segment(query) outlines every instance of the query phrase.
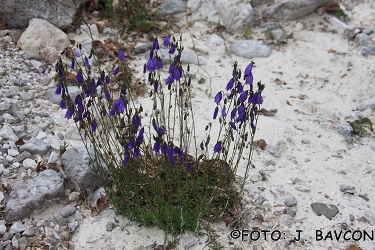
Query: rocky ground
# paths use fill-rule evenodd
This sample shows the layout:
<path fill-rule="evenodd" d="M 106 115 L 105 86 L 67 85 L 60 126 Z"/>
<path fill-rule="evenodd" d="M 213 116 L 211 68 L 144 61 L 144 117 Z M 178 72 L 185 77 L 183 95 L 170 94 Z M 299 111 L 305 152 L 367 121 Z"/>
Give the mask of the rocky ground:
<path fill-rule="evenodd" d="M 222 246 L 228 249 L 375 249 L 375 215 L 374 210 L 375 137 L 372 131 L 362 137 L 354 135 L 350 123 L 363 116 L 375 123 L 375 66 L 375 5 L 370 1 L 340 1 L 347 16 L 339 18 L 325 9 L 317 7 L 309 14 L 281 22 L 273 22 L 271 9 L 264 12 L 266 6 L 254 1 L 253 12 L 255 26 L 236 34 L 236 22 L 226 24 L 230 29 L 225 31 L 212 24 L 203 21 L 191 22 L 200 18 L 216 18 L 204 4 L 198 8 L 199 1 L 187 1 L 188 11 L 178 14 L 180 22 L 190 24 L 172 31 L 183 35 L 186 52 L 183 61 L 192 65 L 194 98 L 197 119 L 205 124 L 211 120 L 215 105 L 212 97 L 225 87 L 231 76 L 232 65 L 236 60 L 243 70 L 251 60 L 255 61 L 254 80 L 265 82 L 264 101 L 265 112 L 260 116 L 256 138 L 259 142 L 253 158 L 254 169 L 244 190 L 241 211 L 249 236 L 242 230 L 240 238 L 222 223 L 210 225 L 211 229 L 196 235 L 188 232 L 174 238 L 155 228 L 146 228 L 138 223 L 117 215 L 110 208 L 106 209 L 106 200 L 99 194 L 103 193 L 88 166 L 86 151 L 72 146 L 83 146 L 75 124 L 67 120 L 58 105 L 60 98 L 54 94 L 56 85 L 53 65 L 46 65 L 35 53 L 22 51 L 15 44 L 21 30 L 0 30 L 0 167 L 1 183 L 0 200 L 3 217 L 0 221 L 0 249 L 160 249 L 164 246 L 179 249 L 204 249 Z M 136 68 L 135 75 L 141 82 L 145 81 L 142 71 L 149 45 L 147 37 L 118 37 L 115 28 L 92 26 L 94 39 L 111 39 L 129 50 L 130 63 Z M 91 42 L 85 33 L 86 27 L 68 34 L 69 39 L 81 43 L 88 51 Z M 142 85 L 137 101 L 143 104 L 146 112 L 152 108 L 151 102 L 142 93 L 147 87 Z M 116 62 L 111 56 L 105 63 L 107 71 L 112 71 Z M 297 12 L 288 6 L 282 6 L 285 15 Z M 73 95 L 78 93 L 78 86 L 69 86 Z M 260 239 L 251 231 L 264 230 Z M 259 21 L 260 14 L 267 16 L 268 21 Z M 346 238 L 342 235 L 337 239 L 340 229 L 343 234 L 350 231 Z M 244 169 L 239 169 L 238 176 L 244 175 Z M 46 58 L 54 54 L 46 50 Z M 70 146 L 63 152 L 64 144 Z"/>

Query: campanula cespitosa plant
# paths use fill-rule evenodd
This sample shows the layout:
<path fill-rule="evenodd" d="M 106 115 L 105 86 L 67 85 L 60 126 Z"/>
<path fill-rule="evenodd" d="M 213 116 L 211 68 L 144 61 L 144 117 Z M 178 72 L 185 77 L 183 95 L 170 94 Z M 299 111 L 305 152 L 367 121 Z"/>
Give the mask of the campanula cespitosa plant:
<path fill-rule="evenodd" d="M 245 180 L 247 177 L 253 150 L 253 141 L 257 125 L 259 109 L 263 101 L 262 93 L 265 86 L 259 82 L 255 87 L 253 81 L 253 61 L 244 69 L 243 77 L 236 61 L 228 84 L 220 91 L 216 93 L 212 101 L 215 105 L 212 115 L 212 122 L 205 126 L 196 123 L 192 98 L 192 81 L 189 74 L 190 66 L 182 67 L 181 56 L 183 51 L 182 38 L 167 34 L 161 43 L 155 37 L 143 69 L 153 105 L 151 113 L 146 114 L 141 104 L 141 100 L 135 100 L 132 94 L 131 77 L 120 80 L 119 76 L 124 74 L 131 75 L 125 53 L 121 50 L 117 51 L 119 62 L 110 73 L 103 70 L 93 51 L 88 55 L 79 44 L 73 51 L 74 57 L 67 65 L 60 59 L 56 65 L 57 79 L 56 94 L 61 96 L 60 108 L 65 110 L 65 117 L 75 122 L 91 159 L 92 166 L 116 211 L 149 226 L 156 225 L 169 232 L 178 233 L 184 230 L 197 231 L 204 218 L 219 219 L 225 216 L 230 216 L 238 200 L 238 188 L 236 188 L 235 175 L 240 164 L 246 168 Z M 73 98 L 69 95 L 68 78 L 72 73 L 81 92 Z M 218 134 L 211 135 L 212 126 L 219 126 Z M 166 48 L 167 55 L 162 55 L 161 48 Z M 197 132 L 205 134 L 204 138 L 199 138 Z M 243 165 L 243 159 L 247 157 Z"/>

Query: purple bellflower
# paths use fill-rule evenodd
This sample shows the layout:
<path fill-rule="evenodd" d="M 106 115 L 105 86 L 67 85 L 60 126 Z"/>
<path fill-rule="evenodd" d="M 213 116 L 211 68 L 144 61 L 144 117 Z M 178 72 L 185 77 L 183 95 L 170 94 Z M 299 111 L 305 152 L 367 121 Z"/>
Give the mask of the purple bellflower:
<path fill-rule="evenodd" d="M 157 39 L 155 38 L 153 42 L 153 50 L 159 50 L 160 49 L 159 44 Z"/>
<path fill-rule="evenodd" d="M 74 53 L 76 57 L 80 57 L 81 56 L 80 52 L 76 49 L 75 48 Z"/>
<path fill-rule="evenodd" d="M 215 97 L 215 103 L 218 104 L 219 104 L 222 99 L 222 92 L 218 92 Z"/>
<path fill-rule="evenodd" d="M 218 114 L 218 112 L 219 110 L 217 106 L 214 111 L 213 118 L 213 119 L 217 119 L 216 118 Z"/>
<path fill-rule="evenodd" d="M 214 152 L 216 153 L 219 153 L 221 149 L 222 145 L 221 146 L 221 141 L 219 141 L 215 144 L 214 148 Z"/>
<path fill-rule="evenodd" d="M 118 56 L 121 61 L 124 61 L 125 60 L 125 56 L 122 50 L 119 50 L 118 52 Z"/>
<path fill-rule="evenodd" d="M 170 35 L 167 35 L 164 39 L 164 46 L 167 47 L 169 45 L 170 41 Z"/>

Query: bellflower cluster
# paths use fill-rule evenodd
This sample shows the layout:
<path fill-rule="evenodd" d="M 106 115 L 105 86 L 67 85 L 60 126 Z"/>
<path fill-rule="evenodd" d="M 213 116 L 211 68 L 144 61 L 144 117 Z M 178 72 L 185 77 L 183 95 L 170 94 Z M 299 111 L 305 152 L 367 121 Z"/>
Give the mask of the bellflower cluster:
<path fill-rule="evenodd" d="M 160 47 L 157 39 L 155 38 L 153 42 L 153 47 L 150 54 L 148 62 L 144 66 L 144 73 L 149 72 L 148 80 L 151 85 L 156 84 L 154 87 L 154 91 L 157 92 L 158 88 L 158 81 L 152 80 L 155 76 L 154 72 L 159 69 L 163 69 L 164 65 L 163 59 L 156 53 L 159 51 Z M 182 68 L 179 62 L 180 60 L 179 55 L 174 57 L 173 63 L 170 66 L 168 71 L 169 75 L 166 81 L 166 85 L 167 85 L 169 90 L 170 90 L 174 81 L 179 81 L 182 76 Z M 163 44 L 165 47 L 169 48 L 168 54 L 173 55 L 176 50 L 176 46 L 177 46 L 175 42 L 171 42 L 171 36 L 169 35 L 165 37 Z"/>
<path fill-rule="evenodd" d="M 141 119 L 138 112 L 131 118 L 131 123 L 129 127 L 125 130 L 125 132 L 121 141 L 121 145 L 122 145 L 124 150 L 123 155 L 124 153 L 123 163 L 121 164 L 126 165 L 129 161 L 131 158 L 136 159 L 138 158 L 140 154 L 141 146 L 144 140 L 144 128 L 143 128 L 141 123 Z"/>
<path fill-rule="evenodd" d="M 59 60 L 56 65 L 56 70 L 59 81 L 56 88 L 55 94 L 60 95 L 62 99 L 59 105 L 61 109 L 67 109 L 65 116 L 65 118 L 69 119 L 73 118 L 76 123 L 81 122 L 81 127 L 87 122 L 91 127 L 91 131 L 95 133 L 98 126 L 97 122 L 93 117 L 89 108 L 91 107 L 93 98 L 98 97 L 98 87 L 101 86 L 101 94 L 109 101 L 111 101 L 111 97 L 108 86 L 110 82 L 110 76 L 103 71 L 100 71 L 100 74 L 97 80 L 91 77 L 91 67 L 89 59 L 91 58 L 91 54 L 87 57 L 82 52 L 82 48 L 80 45 L 73 51 L 76 58 L 80 58 L 83 59 L 83 66 L 76 63 L 77 59 L 72 60 L 70 68 L 72 70 L 76 70 L 76 77 L 75 77 L 77 84 L 82 90 L 82 94 L 77 95 L 73 102 L 71 101 L 67 94 L 67 87 L 63 87 L 67 80 L 67 69 L 63 64 L 62 60 Z M 108 112 L 112 116 L 124 112 L 127 102 L 123 94 L 119 99 L 113 102 L 112 107 Z M 118 55 L 121 61 L 125 60 L 125 56 L 123 52 L 119 51 Z M 101 116 L 107 113 L 104 108 L 100 112 Z M 126 96 L 126 91 L 124 91 Z"/>
<path fill-rule="evenodd" d="M 263 100 L 261 95 L 265 86 L 258 82 L 258 90 L 254 93 L 253 86 L 253 76 L 252 71 L 254 64 L 252 61 L 246 68 L 244 72 L 244 84 L 239 80 L 241 77 L 241 71 L 237 69 L 237 62 L 234 66 L 232 77 L 227 84 L 226 90 L 231 92 L 224 99 L 224 103 L 221 103 L 223 96 L 223 92 L 218 92 L 213 100 L 217 105 L 214 110 L 213 119 L 216 119 L 221 107 L 221 113 L 220 122 L 224 122 L 224 124 L 228 124 L 229 126 L 228 134 L 232 141 L 234 140 L 233 134 L 234 130 L 238 132 L 245 124 L 249 123 L 252 134 L 255 133 L 256 124 L 255 124 L 258 113 L 258 105 L 262 104 Z M 214 153 L 220 153 L 223 141 L 218 141 L 214 147 Z M 244 140 L 247 141 L 247 132 L 243 132 L 246 130 L 240 130 L 244 133 L 243 136 Z M 230 116 L 227 118 L 227 107 L 230 111 Z M 226 122 L 226 118 L 230 119 L 228 123 Z"/>
<path fill-rule="evenodd" d="M 235 63 L 232 75 L 225 88 L 214 95 L 215 108 L 212 119 L 218 120 L 220 125 L 217 138 L 210 138 L 212 123 L 206 126 L 206 137 L 198 146 L 196 130 L 201 128 L 194 122 L 194 109 L 191 92 L 190 65 L 185 72 L 180 61 L 183 49 L 181 36 L 179 40 L 168 34 L 161 43 L 155 37 L 148 59 L 143 68 L 147 81 L 151 85 L 152 109 L 146 114 L 133 98 L 131 71 L 127 64 L 125 54 L 120 48 L 117 53 L 120 60 L 110 73 L 101 69 L 100 60 L 95 59 L 93 50 L 88 56 L 79 44 L 73 51 L 73 60 L 66 66 L 61 59 L 56 63 L 56 94 L 61 95 L 60 108 L 66 110 L 65 117 L 74 120 L 85 145 L 94 149 L 93 168 L 115 208 L 127 215 L 131 215 L 148 225 L 159 225 L 169 231 L 182 230 L 198 230 L 201 219 L 228 214 L 235 205 L 239 194 L 234 187 L 237 164 L 248 154 L 248 165 L 246 169 L 245 180 L 251 160 L 252 144 L 257 123 L 259 106 L 263 103 L 262 93 L 264 86 L 259 81 L 257 90 L 253 86 L 253 62 L 247 66 L 242 77 Z M 69 94 L 69 88 L 66 83 L 74 73 L 76 84 L 81 91 L 72 99 Z M 161 55 L 164 46 L 170 61 L 167 71 L 163 71 L 166 57 Z M 149 119 L 150 124 L 143 126 L 144 119 Z M 244 151 L 250 145 L 250 151 Z M 199 148 L 206 153 L 199 152 Z"/>
<path fill-rule="evenodd" d="M 153 150 L 155 153 L 165 155 L 168 160 L 171 164 L 173 167 L 176 163 L 177 155 L 180 159 L 180 163 L 182 163 L 184 158 L 184 155 L 182 151 L 179 147 L 173 145 L 172 141 L 169 144 L 165 142 L 164 137 L 165 134 L 166 136 L 166 131 L 164 127 L 162 126 L 158 126 L 155 119 L 152 120 L 152 125 L 154 129 L 157 134 L 154 138 Z"/>

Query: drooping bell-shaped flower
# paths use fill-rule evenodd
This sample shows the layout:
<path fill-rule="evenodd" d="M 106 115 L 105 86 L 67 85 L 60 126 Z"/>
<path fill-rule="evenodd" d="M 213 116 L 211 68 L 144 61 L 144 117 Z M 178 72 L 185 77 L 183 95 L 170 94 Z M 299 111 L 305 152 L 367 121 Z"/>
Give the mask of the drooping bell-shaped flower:
<path fill-rule="evenodd" d="M 222 145 L 221 146 L 221 141 L 219 141 L 215 144 L 214 148 L 214 152 L 216 153 L 219 153 L 221 149 Z"/>
<path fill-rule="evenodd" d="M 159 44 L 157 39 L 155 38 L 153 42 L 153 50 L 159 50 L 160 49 Z"/>
<path fill-rule="evenodd" d="M 226 89 L 227 90 L 231 90 L 233 88 L 234 84 L 234 82 L 232 78 L 227 84 Z"/>
<path fill-rule="evenodd" d="M 170 35 L 167 35 L 164 39 L 164 46 L 167 47 L 169 45 L 170 41 Z"/>
<path fill-rule="evenodd" d="M 125 56 L 122 50 L 119 50 L 118 52 L 118 56 L 121 61 L 124 61 L 125 60 Z"/>
<path fill-rule="evenodd" d="M 213 118 L 213 119 L 217 119 L 216 118 L 218 114 L 218 112 L 219 110 L 217 106 L 214 111 Z"/>
<path fill-rule="evenodd" d="M 219 104 L 222 99 L 222 92 L 218 92 L 215 97 L 215 103 L 218 104 Z"/>

